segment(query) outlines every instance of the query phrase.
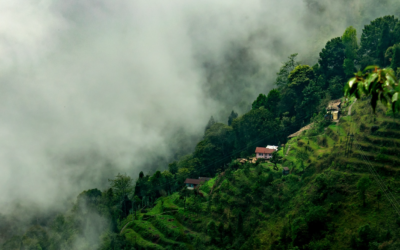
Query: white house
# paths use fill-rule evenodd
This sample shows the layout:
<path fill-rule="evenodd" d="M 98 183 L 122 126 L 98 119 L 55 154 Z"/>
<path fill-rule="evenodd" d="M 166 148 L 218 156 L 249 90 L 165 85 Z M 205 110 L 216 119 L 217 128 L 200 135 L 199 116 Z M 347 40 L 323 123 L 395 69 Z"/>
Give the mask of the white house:
<path fill-rule="evenodd" d="M 260 147 L 256 147 L 256 149 L 255 151 L 257 159 L 261 158 L 264 159 L 270 159 L 272 156 L 273 152 L 278 151 L 275 149 L 266 148 Z"/>
<path fill-rule="evenodd" d="M 265 148 L 272 149 L 278 150 L 278 146 L 270 145 L 269 145 Z"/>

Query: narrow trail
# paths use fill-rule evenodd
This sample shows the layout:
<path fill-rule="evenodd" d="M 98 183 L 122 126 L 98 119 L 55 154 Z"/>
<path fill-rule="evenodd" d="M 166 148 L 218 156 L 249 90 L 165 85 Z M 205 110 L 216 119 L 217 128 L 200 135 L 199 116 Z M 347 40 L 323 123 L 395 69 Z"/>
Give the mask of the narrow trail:
<path fill-rule="evenodd" d="M 357 99 L 355 99 L 353 103 L 349 106 L 348 112 L 348 116 L 352 116 L 351 115 L 352 106 L 356 103 Z"/>
<path fill-rule="evenodd" d="M 120 234 L 122 234 L 122 233 L 128 225 L 129 223 L 133 222 L 133 220 L 128 222 L 127 222 L 123 228 L 121 229 Z"/>
<path fill-rule="evenodd" d="M 291 145 L 289 145 L 287 151 L 285 155 L 286 157 L 288 155 L 291 147 Z"/>

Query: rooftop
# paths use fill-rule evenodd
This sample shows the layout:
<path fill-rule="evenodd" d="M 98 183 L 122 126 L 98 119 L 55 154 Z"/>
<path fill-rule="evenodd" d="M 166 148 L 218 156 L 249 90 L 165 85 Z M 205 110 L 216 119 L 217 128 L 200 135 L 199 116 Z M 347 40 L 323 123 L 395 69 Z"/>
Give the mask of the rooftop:
<path fill-rule="evenodd" d="M 184 183 L 187 184 L 195 184 L 197 185 L 204 181 L 205 180 L 195 179 L 186 179 Z"/>
<path fill-rule="evenodd" d="M 277 150 L 274 149 L 260 147 L 256 147 L 255 153 L 258 153 L 271 154 Z"/>

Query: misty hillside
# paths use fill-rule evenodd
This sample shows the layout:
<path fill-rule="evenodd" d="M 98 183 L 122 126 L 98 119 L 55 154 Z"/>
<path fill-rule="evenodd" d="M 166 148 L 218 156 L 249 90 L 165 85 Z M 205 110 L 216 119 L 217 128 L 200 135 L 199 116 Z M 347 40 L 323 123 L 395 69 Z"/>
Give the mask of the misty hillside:
<path fill-rule="evenodd" d="M 4 26 L 0 24 L 0 52 L 3 56 L 0 64 L 2 121 L 0 125 L 1 146 L 0 203 L 0 249 L 36 250 L 101 249 L 348 249 L 388 250 L 400 249 L 399 156 L 400 135 L 399 104 L 400 54 L 400 4 L 392 0 L 375 2 L 371 0 L 331 1 L 324 0 L 282 1 L 202 1 L 194 3 L 183 1 L 148 3 L 141 1 L 38 1 L 34 4 L 17 1 L 0 3 Z"/>

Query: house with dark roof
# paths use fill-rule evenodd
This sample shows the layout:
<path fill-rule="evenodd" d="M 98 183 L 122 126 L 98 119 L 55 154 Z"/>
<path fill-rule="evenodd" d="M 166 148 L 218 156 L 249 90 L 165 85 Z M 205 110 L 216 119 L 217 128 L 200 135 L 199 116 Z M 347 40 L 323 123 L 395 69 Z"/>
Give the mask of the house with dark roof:
<path fill-rule="evenodd" d="M 187 178 L 184 183 L 185 183 L 188 189 L 193 189 L 195 188 L 202 183 L 203 183 L 211 179 L 212 178 L 206 177 L 199 177 L 199 179 L 191 179 Z"/>
<path fill-rule="evenodd" d="M 288 167 L 283 167 L 282 175 L 283 174 L 284 175 L 288 175 L 289 173 L 290 172 Z"/>
<path fill-rule="evenodd" d="M 273 152 L 277 151 L 277 149 L 266 148 L 262 147 L 256 147 L 255 154 L 256 152 L 256 157 L 257 159 L 261 158 L 264 159 L 270 159 L 272 156 Z"/>

